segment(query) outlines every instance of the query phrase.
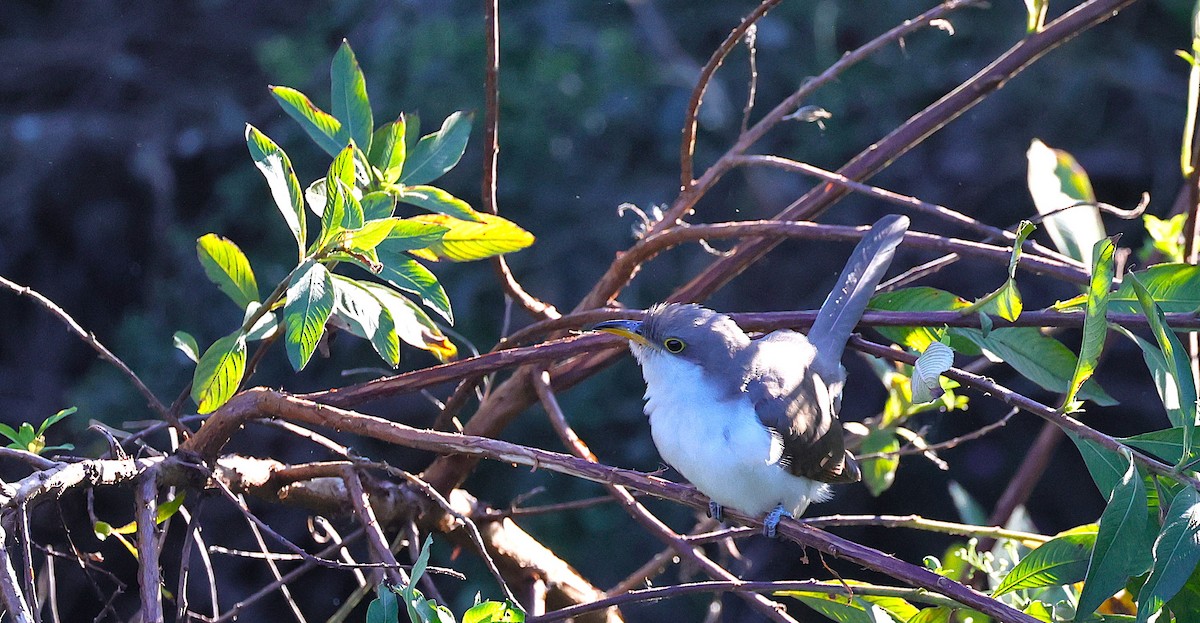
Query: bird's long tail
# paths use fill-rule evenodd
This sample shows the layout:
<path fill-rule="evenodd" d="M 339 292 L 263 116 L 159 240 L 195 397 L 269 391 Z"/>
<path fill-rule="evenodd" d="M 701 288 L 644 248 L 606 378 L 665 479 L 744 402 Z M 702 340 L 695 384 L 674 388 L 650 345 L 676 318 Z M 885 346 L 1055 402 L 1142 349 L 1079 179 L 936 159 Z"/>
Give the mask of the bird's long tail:
<path fill-rule="evenodd" d="M 892 260 L 895 249 L 902 240 L 909 225 L 909 219 L 901 215 L 889 215 L 877 221 L 857 245 L 840 276 L 837 285 L 830 293 L 820 309 L 809 335 L 809 340 L 816 348 L 818 355 L 816 364 L 836 369 L 840 364 L 841 357 L 848 339 L 861 317 L 877 286 L 886 272 Z"/>

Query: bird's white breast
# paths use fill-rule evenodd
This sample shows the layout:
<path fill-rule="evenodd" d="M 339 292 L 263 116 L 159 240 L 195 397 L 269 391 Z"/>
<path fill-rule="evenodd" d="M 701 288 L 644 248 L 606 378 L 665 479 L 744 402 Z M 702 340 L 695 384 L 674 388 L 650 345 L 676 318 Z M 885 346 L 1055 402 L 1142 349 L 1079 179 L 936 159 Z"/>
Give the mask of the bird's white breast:
<path fill-rule="evenodd" d="M 756 515 L 767 513 L 781 504 L 796 517 L 813 501 L 820 501 L 828 497 L 827 485 L 790 474 L 778 464 L 779 443 L 759 421 L 752 404 L 746 394 L 726 395 L 707 379 L 702 367 L 679 358 L 638 346 L 634 351 L 641 365 L 647 385 L 645 410 L 650 419 L 653 440 L 662 458 L 716 503 Z"/>

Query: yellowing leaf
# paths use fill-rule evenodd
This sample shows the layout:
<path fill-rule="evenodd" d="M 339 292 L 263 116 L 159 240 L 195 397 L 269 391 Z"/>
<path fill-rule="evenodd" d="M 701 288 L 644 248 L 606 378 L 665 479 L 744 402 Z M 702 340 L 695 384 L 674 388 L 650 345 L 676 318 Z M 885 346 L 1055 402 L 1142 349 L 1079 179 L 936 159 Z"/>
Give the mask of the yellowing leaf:
<path fill-rule="evenodd" d="M 440 214 L 418 215 L 410 220 L 443 226 L 448 229 L 441 239 L 431 244 L 428 248 L 410 251 L 413 255 L 433 261 L 444 259 L 452 261 L 471 261 L 522 250 L 534 243 L 534 236 L 511 221 L 495 215 L 479 213 L 480 222 L 471 222 Z"/>

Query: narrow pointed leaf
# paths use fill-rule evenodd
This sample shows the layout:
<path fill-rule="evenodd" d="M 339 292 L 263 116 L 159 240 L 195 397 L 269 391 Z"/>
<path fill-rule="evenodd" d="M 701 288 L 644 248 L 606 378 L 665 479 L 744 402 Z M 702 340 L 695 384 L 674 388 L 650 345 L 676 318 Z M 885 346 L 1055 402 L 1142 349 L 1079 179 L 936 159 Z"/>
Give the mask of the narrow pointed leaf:
<path fill-rule="evenodd" d="M 893 430 L 883 429 L 872 429 L 862 441 L 861 450 L 864 454 L 885 453 L 883 457 L 864 459 L 861 468 L 863 482 L 873 496 L 877 497 L 889 488 L 894 482 L 896 471 L 899 465 L 899 454 L 886 454 L 893 453 L 900 449 L 900 442 Z"/>
<path fill-rule="evenodd" d="M 333 59 L 331 70 L 331 96 L 333 116 L 342 122 L 342 126 L 348 135 L 352 139 L 363 149 L 368 149 L 371 144 L 374 125 L 372 113 L 367 94 L 365 78 L 357 60 L 348 42 L 344 39 Z"/>
<path fill-rule="evenodd" d="M 840 623 L 895 623 L 895 619 L 880 605 L 871 603 L 866 597 L 837 595 L 807 591 L 778 591 L 776 595 L 794 598 L 827 618 Z"/>
<path fill-rule="evenodd" d="M 1018 225 L 1011 253 L 1008 269 L 1008 275 L 1009 279 L 1015 279 L 1016 271 L 1022 251 L 1023 245 L 1030 235 L 1037 229 L 1030 221 L 1024 220 Z"/>
<path fill-rule="evenodd" d="M 365 222 L 361 228 L 343 232 L 342 246 L 353 252 L 362 252 L 372 250 L 384 240 L 390 236 L 394 228 L 401 220 L 396 218 L 386 218 Z"/>
<path fill-rule="evenodd" d="M 1086 173 L 1069 153 L 1049 147 L 1039 140 L 1034 139 L 1028 151 L 1028 187 L 1039 214 L 1055 213 L 1046 217 L 1043 224 L 1059 251 L 1079 261 L 1087 261 L 1086 252 L 1106 236 L 1099 210 L 1095 205 L 1096 198 Z M 1090 204 L 1068 207 L 1082 202 Z"/>
<path fill-rule="evenodd" d="M 1181 425 L 1172 428 L 1148 432 L 1130 437 L 1119 439 L 1125 444 L 1151 454 L 1166 462 L 1173 464 L 1180 464 L 1183 460 L 1183 449 L 1184 429 Z M 1189 460 L 1195 460 L 1194 454 Z"/>
<path fill-rule="evenodd" d="M 1179 393 L 1175 388 L 1175 380 L 1167 361 L 1162 352 L 1158 347 L 1142 339 L 1138 336 L 1125 328 L 1114 324 L 1111 328 L 1137 344 L 1143 355 L 1144 360 L 1150 372 L 1156 388 L 1169 420 L 1174 426 L 1181 427 L 1183 423 L 1183 411 L 1179 402 L 1180 398 Z"/>
<path fill-rule="evenodd" d="M 197 240 L 197 254 L 207 276 L 224 293 L 243 309 L 252 302 L 257 302 L 259 298 L 258 287 L 249 262 L 238 246 L 228 239 L 211 233 L 203 236 Z"/>
<path fill-rule="evenodd" d="M 465 150 L 469 137 L 473 116 L 460 111 L 452 114 L 444 121 L 439 131 L 423 137 L 408 151 L 404 170 L 399 179 L 400 183 L 407 185 L 418 185 L 425 184 L 440 177 L 457 164 Z"/>
<path fill-rule="evenodd" d="M 473 209 L 464 201 L 439 188 L 419 185 L 401 187 L 395 197 L 401 202 L 417 206 L 426 210 L 469 221 L 483 222 L 482 215 Z"/>
<path fill-rule="evenodd" d="M 382 173 L 384 183 L 395 183 L 400 177 L 405 164 L 407 153 L 405 139 L 407 128 L 405 117 L 402 113 L 396 121 L 386 124 L 377 130 L 373 136 L 369 151 L 368 161 Z"/>
<path fill-rule="evenodd" d="M 400 290 L 415 294 L 420 297 L 423 303 L 436 311 L 449 322 L 453 324 L 453 316 L 448 297 L 435 275 L 419 263 L 403 254 L 392 252 L 385 247 L 386 241 L 376 249 L 383 268 L 377 275 Z"/>
<path fill-rule="evenodd" d="M 335 294 L 335 302 L 333 313 L 347 328 L 352 334 L 369 341 L 382 359 L 394 368 L 399 362 L 399 342 L 394 321 L 390 312 L 362 283 L 339 275 L 332 275 L 332 283 Z"/>
<path fill-rule="evenodd" d="M 300 124 L 306 133 L 325 151 L 331 156 L 335 156 L 346 144 L 348 139 L 339 120 L 318 108 L 302 93 L 289 87 L 271 86 L 270 90 L 285 112 Z"/>
<path fill-rule="evenodd" d="M 1176 397 L 1175 403 L 1180 407 L 1180 422 L 1174 423 L 1184 428 L 1184 455 L 1190 455 L 1197 412 L 1197 393 L 1188 355 L 1177 336 L 1166 324 L 1162 312 L 1154 302 L 1146 288 L 1131 274 L 1125 278 L 1130 281 L 1139 301 L 1167 365 L 1168 387 Z"/>
<path fill-rule="evenodd" d="M 1143 285 L 1157 305 L 1166 313 L 1185 313 L 1192 312 L 1200 308 L 1200 267 L 1186 264 L 1159 264 L 1143 270 L 1129 273 Z M 1115 313 L 1141 313 L 1142 309 L 1131 281 L 1127 275 L 1119 288 L 1109 296 L 1109 311 Z M 1053 308 L 1061 310 L 1082 310 L 1086 303 L 1086 294 L 1058 303 Z"/>
<path fill-rule="evenodd" d="M 971 329 L 952 329 L 948 335 L 965 337 L 1011 366 L 1025 377 L 1047 390 L 1061 393 L 1067 391 L 1077 360 L 1074 354 L 1058 340 L 1043 334 L 1035 327 L 1012 327 L 992 330 L 985 339 L 980 331 Z M 1118 403 L 1107 393 L 1092 379 L 1088 379 L 1078 393 L 1079 397 L 1090 400 L 1102 406 L 1110 406 Z"/>
<path fill-rule="evenodd" d="M 247 123 L 246 132 L 247 145 L 255 164 L 267 181 L 273 200 L 298 243 L 299 255 L 303 257 L 306 244 L 306 225 L 303 192 L 287 154 L 267 136 Z"/>
<path fill-rule="evenodd" d="M 1004 578 L 994 591 L 993 597 L 1017 590 L 1073 584 L 1081 581 L 1085 578 L 1090 557 L 1096 538 L 1096 529 L 1086 531 L 1073 532 L 1055 537 L 1025 555 L 1020 561 Z"/>
<path fill-rule="evenodd" d="M 194 372 L 191 396 L 198 406 L 199 413 L 204 414 L 212 412 L 229 400 L 236 392 L 242 380 L 245 371 L 246 355 L 246 343 L 244 334 L 239 330 L 214 342 L 201 357 Z"/>
<path fill-rule="evenodd" d="M 961 310 L 971 306 L 969 302 L 949 292 L 929 287 L 914 287 L 901 289 L 876 295 L 869 304 L 870 309 L 897 311 L 944 311 Z M 889 339 L 912 349 L 923 352 L 931 344 L 940 340 L 938 329 L 929 327 L 878 327 L 877 331 Z M 956 336 L 947 340 L 948 345 L 957 352 L 972 355 L 978 355 L 980 351 L 973 343 Z"/>
<path fill-rule="evenodd" d="M 334 302 L 330 276 L 325 266 L 309 259 L 293 273 L 287 289 L 284 312 L 286 347 L 288 357 L 294 369 L 298 371 L 306 366 L 325 330 L 325 324 L 332 311 Z"/>
<path fill-rule="evenodd" d="M 1032 34 L 1041 31 L 1043 27 L 1047 13 L 1049 0 L 1025 0 L 1025 4 L 1027 9 L 1027 33 Z"/>
<path fill-rule="evenodd" d="M 521 250 L 531 245 L 534 241 L 534 236 L 510 221 L 495 215 L 479 213 L 480 222 L 466 221 L 440 214 L 420 215 L 410 220 L 447 227 L 447 230 L 440 240 L 433 243 L 426 249 L 413 252 L 420 257 L 433 260 L 442 259 L 454 261 L 470 261 Z"/>
<path fill-rule="evenodd" d="M 408 219 L 400 219 L 395 225 L 389 237 L 378 245 L 390 253 L 396 254 L 419 249 L 424 249 L 439 241 L 449 229 L 445 226 Z"/>
<path fill-rule="evenodd" d="M 1200 495 L 1194 489 L 1186 488 L 1176 495 L 1166 515 L 1162 531 L 1154 544 L 1154 568 L 1138 594 L 1138 623 L 1143 623 L 1177 594 L 1194 571 L 1200 561 Z"/>
<path fill-rule="evenodd" d="M 431 352 L 442 362 L 454 359 L 457 355 L 457 347 L 448 339 L 437 325 L 418 305 L 394 290 L 382 284 L 360 281 L 359 283 L 375 296 L 389 312 L 394 322 L 396 332 L 400 340 L 410 345 Z"/>
<path fill-rule="evenodd" d="M 1127 462 L 1119 453 L 1102 446 L 1091 440 L 1079 436 L 1068 430 L 1068 435 L 1076 445 L 1092 479 L 1101 494 L 1106 500 L 1112 497 L 1113 492 L 1123 479 L 1127 468 Z"/>
<path fill-rule="evenodd" d="M 1147 515 L 1147 498 L 1144 486 L 1131 455 L 1126 450 L 1127 469 L 1121 481 L 1114 490 L 1101 517 L 1095 545 L 1088 565 L 1087 575 L 1079 598 L 1076 621 L 1091 614 L 1107 599 L 1124 587 L 1129 578 L 1143 573 L 1151 567 L 1150 543 L 1145 543 Z"/>
<path fill-rule="evenodd" d="M 1106 239 L 1096 243 L 1093 250 L 1092 273 L 1088 290 L 1088 299 L 1080 353 L 1069 389 L 1062 404 L 1064 408 L 1074 402 L 1077 393 L 1085 381 L 1094 374 L 1107 336 L 1107 303 L 1114 273 L 1113 257 L 1115 248 L 1112 239 Z"/>

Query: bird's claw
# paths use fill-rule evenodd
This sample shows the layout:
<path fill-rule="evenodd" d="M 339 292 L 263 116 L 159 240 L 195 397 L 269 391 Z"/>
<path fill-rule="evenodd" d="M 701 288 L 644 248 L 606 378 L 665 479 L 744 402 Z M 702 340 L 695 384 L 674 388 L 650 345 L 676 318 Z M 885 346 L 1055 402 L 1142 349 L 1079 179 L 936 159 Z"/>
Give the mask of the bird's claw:
<path fill-rule="evenodd" d="M 787 511 L 781 503 L 767 514 L 763 522 L 763 535 L 769 538 L 776 538 L 776 529 L 782 517 L 787 517 L 792 518 L 792 514 Z"/>
<path fill-rule="evenodd" d="M 719 504 L 713 501 L 709 501 L 708 516 L 718 522 L 722 522 L 723 518 L 723 507 Z"/>

